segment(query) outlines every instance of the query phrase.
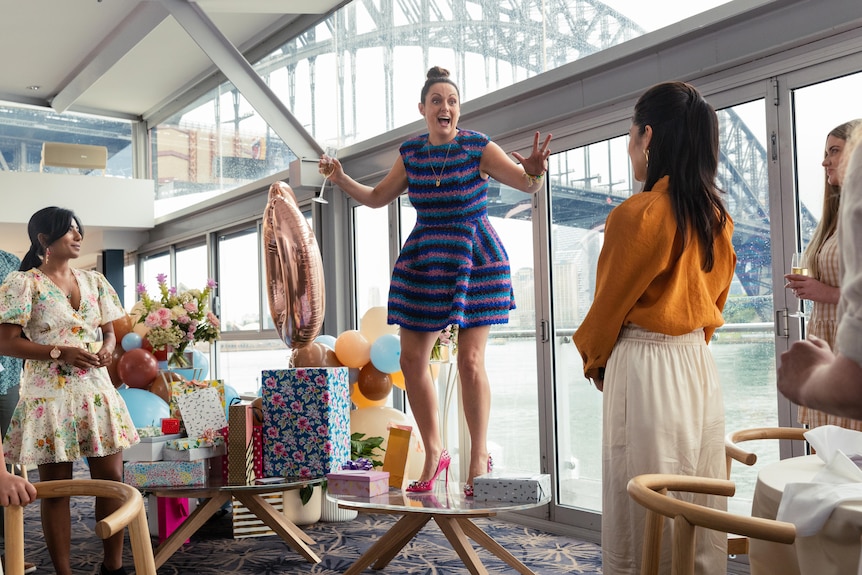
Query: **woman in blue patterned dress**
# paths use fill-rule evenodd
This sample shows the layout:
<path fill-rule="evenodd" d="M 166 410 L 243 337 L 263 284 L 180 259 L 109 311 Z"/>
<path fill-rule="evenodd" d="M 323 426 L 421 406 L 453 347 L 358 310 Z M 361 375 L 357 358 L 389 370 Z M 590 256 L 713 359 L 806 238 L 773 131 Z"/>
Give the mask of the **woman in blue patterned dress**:
<path fill-rule="evenodd" d="M 509 310 L 514 308 L 508 256 L 486 213 L 488 178 L 530 194 L 543 189 L 550 135 L 540 144 L 538 131 L 534 136 L 531 155 L 527 158 L 513 152 L 518 164 L 484 134 L 458 128 L 461 94 L 445 69 L 435 67 L 428 71 L 418 108 L 426 121 L 428 133 L 404 142 L 391 170 L 376 187 L 362 185 L 345 174 L 338 160 L 324 156 L 319 163 L 321 172 L 358 202 L 373 208 L 385 206 L 406 192 L 416 211 L 416 224 L 405 243 L 393 271 L 388 304 L 388 323 L 400 325 L 401 362 L 408 398 L 426 449 L 424 468 L 418 480 L 408 487 L 409 492 L 431 491 L 440 472 L 448 473 L 449 455 L 441 446 L 436 394 L 428 369 L 431 351 L 441 330 L 450 325 L 459 325 L 457 357 L 465 415 L 471 439 L 470 467 L 466 474 L 465 494 L 471 497 L 473 478 L 488 471 L 489 457 L 486 444 L 490 402 L 490 388 L 484 364 L 485 349 L 491 325 L 508 322 Z"/>
<path fill-rule="evenodd" d="M 38 466 L 41 481 L 72 479 L 73 462 L 86 456 L 92 478 L 122 481 L 122 450 L 138 442 L 138 436 L 123 400 L 112 384 L 106 368 L 111 361 L 116 342 L 111 322 L 125 315 L 116 292 L 101 273 L 70 268 L 69 260 L 79 257 L 83 232 L 77 217 L 69 210 L 50 206 L 35 213 L 27 224 L 31 245 L 20 266 L 20 271 L 11 273 L 0 286 L 0 354 L 26 359 L 20 386 L 20 397 L 3 443 L 7 462 Z M 46 542 L 56 572 L 60 575 L 70 575 L 70 536 L 71 526 L 69 498 L 52 498 L 41 501 L 41 515 Z M 101 575 L 122 575 L 123 532 L 105 540 Z M 95 514 L 97 521 L 119 508 L 119 501 L 96 497 Z M 87 343 L 94 342 L 97 329 L 102 330 L 104 336 L 101 348 L 90 353 Z"/>

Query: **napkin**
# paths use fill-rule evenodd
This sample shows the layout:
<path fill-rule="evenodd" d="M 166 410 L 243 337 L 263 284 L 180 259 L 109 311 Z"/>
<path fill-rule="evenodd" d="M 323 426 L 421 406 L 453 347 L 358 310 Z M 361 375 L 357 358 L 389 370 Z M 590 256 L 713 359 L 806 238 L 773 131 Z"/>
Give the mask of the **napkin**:
<path fill-rule="evenodd" d="M 826 463 L 830 462 L 837 451 L 841 451 L 852 460 L 862 464 L 862 432 L 857 431 L 833 425 L 825 425 L 807 431 L 804 435 L 807 440 L 820 458 Z"/>
<path fill-rule="evenodd" d="M 833 430 L 825 430 L 815 433 L 822 428 L 817 428 L 805 434 L 807 440 L 812 434 L 815 441 L 809 440 L 816 449 L 819 456 L 827 462 L 824 468 L 815 475 L 810 482 L 789 483 L 785 486 L 776 519 L 792 523 L 796 526 L 798 538 L 815 535 L 824 525 L 835 508 L 844 502 L 862 502 L 862 469 L 839 446 L 849 450 L 855 458 L 862 456 L 862 442 L 857 438 L 853 438 L 851 433 L 862 437 L 861 432 L 837 433 Z"/>

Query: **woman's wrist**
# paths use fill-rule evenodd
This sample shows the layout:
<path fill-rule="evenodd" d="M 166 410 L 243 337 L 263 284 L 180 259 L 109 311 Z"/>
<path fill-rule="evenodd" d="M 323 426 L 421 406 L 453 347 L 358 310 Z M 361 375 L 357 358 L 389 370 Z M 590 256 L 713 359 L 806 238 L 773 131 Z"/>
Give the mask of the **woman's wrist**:
<path fill-rule="evenodd" d="M 525 169 L 524 176 L 528 183 L 528 188 L 532 188 L 543 181 L 546 172 L 543 170 L 539 175 L 535 175 L 528 173 Z"/>

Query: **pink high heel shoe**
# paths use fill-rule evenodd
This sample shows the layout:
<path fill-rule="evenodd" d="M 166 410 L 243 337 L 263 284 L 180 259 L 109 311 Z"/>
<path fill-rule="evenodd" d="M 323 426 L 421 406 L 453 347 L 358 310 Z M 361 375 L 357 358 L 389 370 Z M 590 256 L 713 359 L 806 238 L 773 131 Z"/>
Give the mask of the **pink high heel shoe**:
<path fill-rule="evenodd" d="M 464 493 L 465 497 L 474 497 L 474 489 L 472 483 L 466 483 L 464 486 Z M 492 470 L 493 466 L 493 461 L 490 453 L 488 456 L 488 461 L 487 470 L 489 474 Z"/>
<path fill-rule="evenodd" d="M 406 492 L 417 493 L 429 492 L 433 490 L 435 483 L 441 472 L 445 472 L 445 481 L 448 485 L 448 470 L 451 462 L 451 458 L 447 450 L 444 449 L 440 456 L 435 474 L 429 481 L 414 481 L 407 487 Z"/>

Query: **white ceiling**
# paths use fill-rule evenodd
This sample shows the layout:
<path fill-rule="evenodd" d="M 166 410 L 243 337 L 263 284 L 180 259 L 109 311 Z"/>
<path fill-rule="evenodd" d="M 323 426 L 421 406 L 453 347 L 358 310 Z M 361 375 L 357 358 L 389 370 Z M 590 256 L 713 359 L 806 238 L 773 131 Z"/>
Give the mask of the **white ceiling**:
<path fill-rule="evenodd" d="M 345 0 L 104 0 L 0 0 L 0 87 L 0 101 L 52 108 L 58 112 L 75 111 L 143 121 L 166 113 L 165 109 L 187 100 L 201 82 L 223 81 L 226 74 L 243 92 L 243 83 L 235 80 L 246 71 L 230 56 L 233 46 L 243 55 L 273 48 L 300 33 L 348 1 Z M 258 89 L 256 94 L 246 95 L 250 102 L 262 104 L 261 113 L 280 135 L 302 138 L 302 130 L 291 132 L 293 119 L 284 117 L 279 105 L 272 106 Z M 26 225 L 5 223 L 0 230 L 0 246 L 17 253 L 27 250 Z M 211 58 L 196 41 L 201 43 L 220 52 Z M 90 266 L 94 255 L 76 263 Z M 229 71 L 219 69 L 213 61 L 229 66 Z M 100 251 L 104 246 L 88 245 L 89 250 Z M 257 91 L 252 81 L 250 91 Z"/>

